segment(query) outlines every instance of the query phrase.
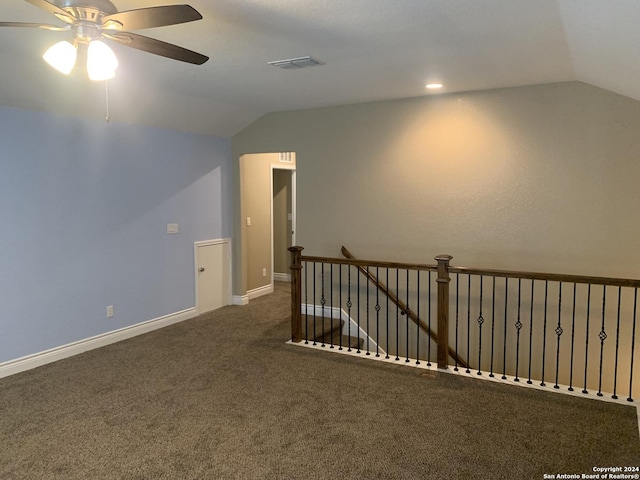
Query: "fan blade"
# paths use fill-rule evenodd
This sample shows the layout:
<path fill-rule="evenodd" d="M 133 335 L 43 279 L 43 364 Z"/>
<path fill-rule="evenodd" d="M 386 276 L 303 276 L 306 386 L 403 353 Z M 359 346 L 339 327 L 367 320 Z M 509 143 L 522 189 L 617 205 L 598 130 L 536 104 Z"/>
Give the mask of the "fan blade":
<path fill-rule="evenodd" d="M 122 44 L 139 50 L 180 61 L 193 64 L 200 65 L 206 62 L 210 58 L 206 56 L 179 46 L 148 37 L 128 32 L 116 32 L 108 34 L 103 32 L 103 36 Z"/>
<path fill-rule="evenodd" d="M 45 0 L 24 0 L 31 4 L 48 12 L 54 14 L 58 18 L 63 21 L 70 24 L 74 23 L 75 19 L 73 16 L 61 8 Z"/>
<path fill-rule="evenodd" d="M 70 27 L 61 27 L 53 25 L 32 23 L 14 22 L 0 22 L 0 27 L 15 27 L 32 28 L 36 28 L 48 30 L 53 31 L 66 31 L 70 30 Z"/>
<path fill-rule="evenodd" d="M 121 12 L 103 17 L 102 20 L 103 28 L 108 29 L 136 30 L 184 23 L 203 19 L 199 12 L 189 5 L 171 5 L 145 8 Z"/>

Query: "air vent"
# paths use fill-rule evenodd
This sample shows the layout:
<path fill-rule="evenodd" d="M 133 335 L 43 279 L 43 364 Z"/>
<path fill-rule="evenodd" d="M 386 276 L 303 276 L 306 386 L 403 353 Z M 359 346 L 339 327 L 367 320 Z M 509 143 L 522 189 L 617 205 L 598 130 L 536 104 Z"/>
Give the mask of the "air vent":
<path fill-rule="evenodd" d="M 280 154 L 279 161 L 283 163 L 293 163 L 293 152 L 280 152 Z"/>
<path fill-rule="evenodd" d="M 297 69 L 321 65 L 324 65 L 324 62 L 320 61 L 309 56 L 294 58 L 267 62 L 269 63 L 267 64 L 284 69 Z"/>

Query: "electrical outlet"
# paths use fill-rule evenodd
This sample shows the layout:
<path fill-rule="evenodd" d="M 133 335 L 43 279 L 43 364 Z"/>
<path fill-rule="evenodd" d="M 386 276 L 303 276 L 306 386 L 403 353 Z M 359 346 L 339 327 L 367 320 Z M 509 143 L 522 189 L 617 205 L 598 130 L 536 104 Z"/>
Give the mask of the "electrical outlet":
<path fill-rule="evenodd" d="M 267 269 L 265 268 L 263 268 L 262 272 L 262 276 L 265 277 L 267 276 Z"/>
<path fill-rule="evenodd" d="M 114 307 L 111 305 L 106 307 L 106 314 L 107 318 L 112 318 L 114 315 Z"/>

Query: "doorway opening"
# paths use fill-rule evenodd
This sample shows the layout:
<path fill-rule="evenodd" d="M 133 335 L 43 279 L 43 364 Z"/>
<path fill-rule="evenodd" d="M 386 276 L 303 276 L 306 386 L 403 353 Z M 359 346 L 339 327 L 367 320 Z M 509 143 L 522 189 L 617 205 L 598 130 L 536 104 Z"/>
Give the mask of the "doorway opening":
<path fill-rule="evenodd" d="M 272 262 L 273 270 L 272 275 L 273 281 L 291 282 L 290 267 L 290 261 L 288 248 L 295 245 L 295 172 L 294 168 L 272 165 L 271 171 L 272 199 L 271 207 L 272 247 Z"/>
<path fill-rule="evenodd" d="M 238 273 L 237 288 L 244 294 L 233 296 L 233 303 L 244 305 L 251 299 L 274 292 L 274 280 L 286 281 L 290 279 L 289 270 L 288 246 L 295 244 L 296 230 L 296 157 L 294 152 L 244 154 L 239 157 L 240 183 L 240 234 L 238 262 L 236 269 Z"/>

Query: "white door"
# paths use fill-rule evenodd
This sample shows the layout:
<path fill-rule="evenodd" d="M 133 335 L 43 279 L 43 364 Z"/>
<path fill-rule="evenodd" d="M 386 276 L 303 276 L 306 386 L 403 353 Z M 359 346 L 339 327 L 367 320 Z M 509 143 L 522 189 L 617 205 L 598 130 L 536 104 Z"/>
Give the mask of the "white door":
<path fill-rule="evenodd" d="M 198 312 L 202 313 L 222 307 L 231 303 L 230 271 L 229 264 L 230 254 L 228 242 L 211 242 L 197 245 L 196 254 L 197 298 L 197 304 Z"/>

